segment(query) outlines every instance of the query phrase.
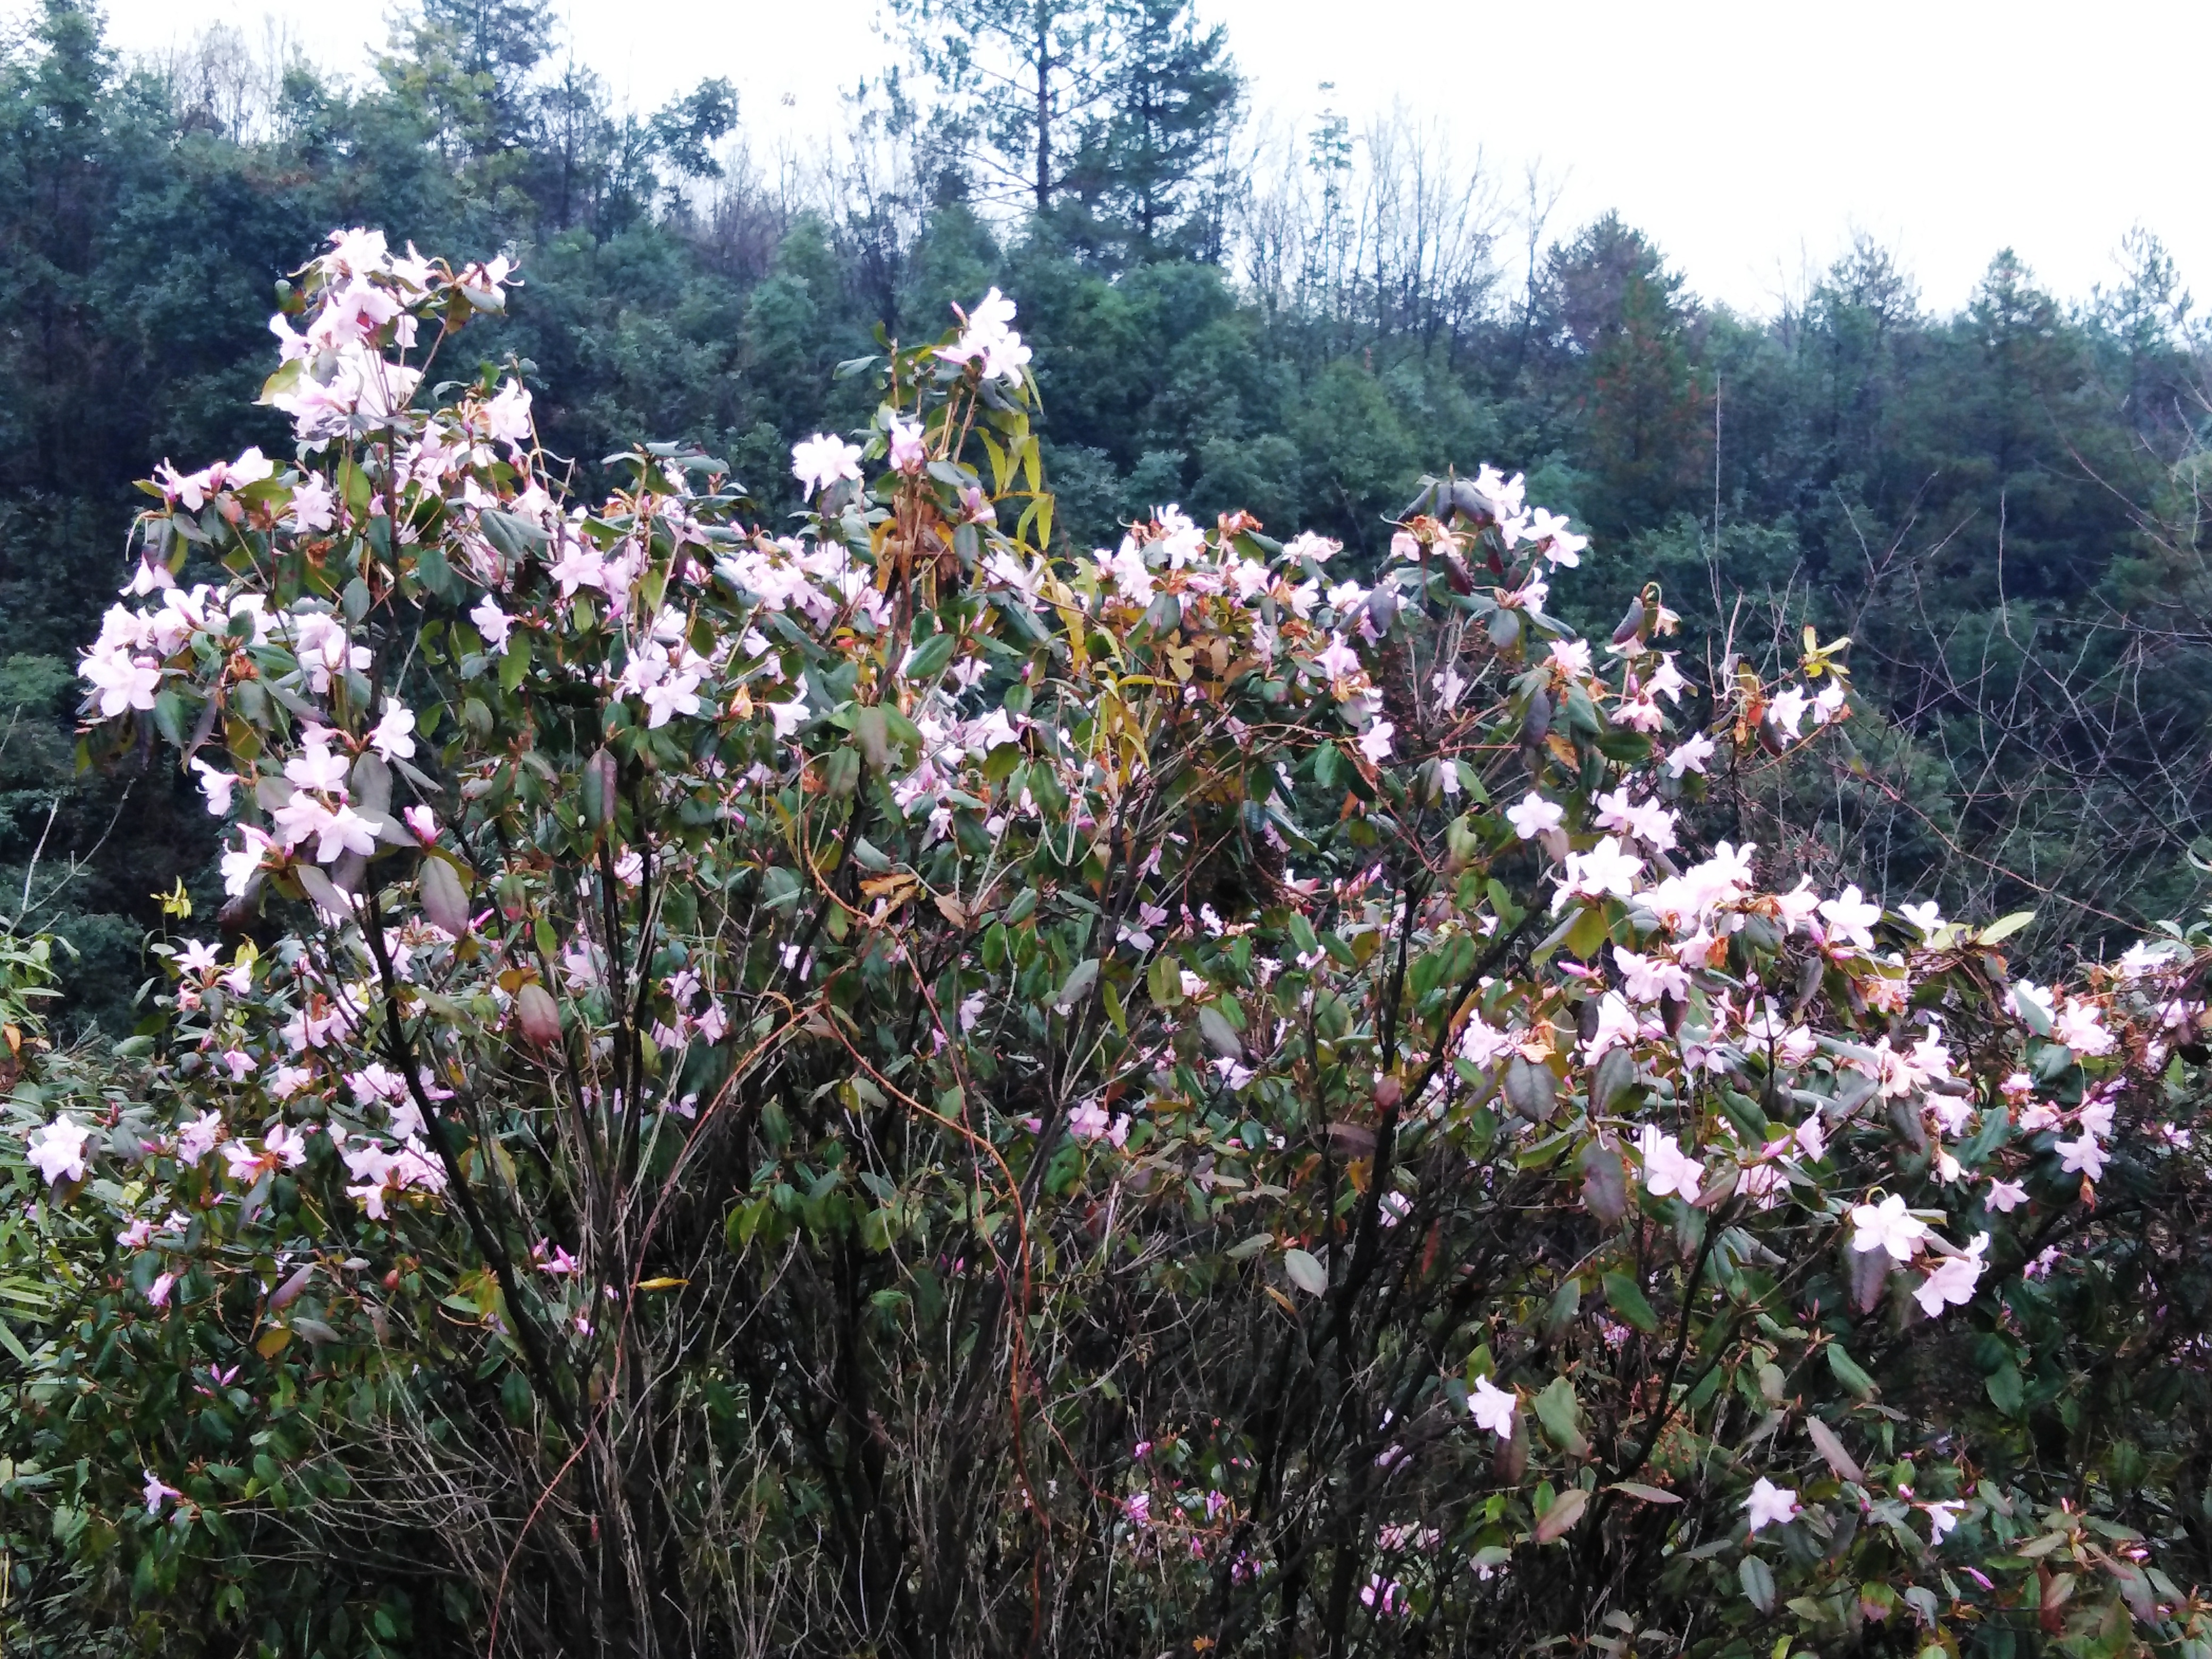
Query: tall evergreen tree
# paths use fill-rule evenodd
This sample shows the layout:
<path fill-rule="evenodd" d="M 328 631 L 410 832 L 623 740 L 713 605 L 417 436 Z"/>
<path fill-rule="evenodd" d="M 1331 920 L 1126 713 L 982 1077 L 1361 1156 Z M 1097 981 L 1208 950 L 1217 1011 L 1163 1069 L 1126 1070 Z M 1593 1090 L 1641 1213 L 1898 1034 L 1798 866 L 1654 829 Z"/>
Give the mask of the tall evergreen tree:
<path fill-rule="evenodd" d="M 1041 219 L 1067 205 L 1058 231 L 1074 246 L 1146 258 L 1170 251 L 1217 248 L 1219 233 L 1201 216 L 1198 185 L 1210 164 L 1218 164 L 1242 101 L 1243 87 L 1221 26 L 1201 27 L 1190 0 L 890 0 L 915 67 L 935 86 L 934 133 L 963 157 L 978 195 L 1020 204 Z"/>
<path fill-rule="evenodd" d="M 1107 105 L 1114 79 L 1112 20 L 1097 0 L 890 0 L 890 12 L 917 68 L 937 86 L 936 133 L 962 153 L 984 196 L 1024 200 L 1039 216 L 1048 214 L 1078 166 L 1083 136 Z"/>
<path fill-rule="evenodd" d="M 1093 206 L 1131 257 L 1142 259 L 1170 252 L 1218 255 L 1220 234 L 1219 174 L 1243 99 L 1243 85 L 1222 26 L 1201 27 L 1190 0 L 1119 0 L 1108 11 L 1113 41 L 1104 104 L 1086 137 L 1081 173 Z M 1205 199 L 1209 171 L 1216 185 L 1213 201 Z"/>

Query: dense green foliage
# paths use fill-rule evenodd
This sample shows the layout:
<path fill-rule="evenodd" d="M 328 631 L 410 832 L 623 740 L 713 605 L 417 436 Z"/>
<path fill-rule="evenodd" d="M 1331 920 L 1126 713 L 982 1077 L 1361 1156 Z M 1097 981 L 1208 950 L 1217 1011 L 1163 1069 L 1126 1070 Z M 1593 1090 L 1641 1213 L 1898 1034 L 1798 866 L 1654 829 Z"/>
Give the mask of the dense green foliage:
<path fill-rule="evenodd" d="M 598 460 L 648 434 L 701 443 L 773 501 L 791 441 L 865 412 L 829 370 L 889 334 L 933 333 L 947 302 L 1002 286 L 1041 354 L 1042 433 L 1067 545 L 1112 544 L 1119 522 L 1174 500 L 1201 518 L 1236 506 L 1374 551 L 1418 474 L 1480 453 L 1524 468 L 1543 496 L 1588 522 L 1624 580 L 1657 571 L 1703 648 L 1762 653 L 1802 619 L 1856 639 L 1861 687 L 1892 721 L 1795 804 L 1793 817 L 1832 872 L 1996 908 L 2064 890 L 2050 926 L 2068 933 L 2185 908 L 2206 787 L 2200 735 L 2212 702 L 2190 469 L 2203 417 L 2199 337 L 2157 245 L 2139 239 L 2114 289 L 2069 307 L 2000 255 L 1966 310 L 1932 316 L 1881 252 L 1864 246 L 1771 318 L 1701 305 L 1644 237 L 1608 217 L 1543 251 L 1523 286 L 1505 267 L 1504 225 L 1409 132 L 1323 122 L 1304 154 L 1256 159 L 1237 141 L 1238 90 L 1228 46 L 1168 0 L 1009 6 L 998 0 L 914 0 L 896 9 L 914 61 L 866 107 L 849 153 L 810 176 L 757 169 L 730 88 L 714 82 L 647 119 L 616 114 L 588 71 L 551 58 L 546 9 L 528 0 L 437 0 L 400 32 L 365 88 L 248 59 L 233 36 L 152 69 L 118 64 L 87 10 L 52 0 L 0 75 L 0 701 L 15 716 L 0 763 L 0 891 L 15 892 L 44 837 L 37 900 L 79 952 L 64 969 L 76 1014 L 126 1028 L 154 891 L 208 881 L 205 821 L 159 768 L 73 778 L 66 667 L 111 599 L 137 478 L 164 457 L 225 455 L 282 434 L 246 397 L 258 378 L 272 286 L 335 224 L 366 222 L 426 246 L 514 248 L 527 284 L 480 351 L 523 360 L 549 445 L 596 483 Z"/>
<path fill-rule="evenodd" d="M 612 493 L 580 501 L 538 439 L 528 392 L 494 368 L 406 398 L 456 331 L 504 313 L 506 265 L 434 264 L 352 229 L 313 263 L 264 392 L 303 443 L 151 480 L 139 577 L 83 660 L 95 752 L 187 750 L 224 833 L 225 945 L 170 932 L 143 1030 L 111 1049 L 42 1042 L 43 939 L 0 950 L 8 1097 L 0 1106 L 2 1642 L 58 1659 L 125 1652 L 623 1656 L 1378 1655 L 1462 1651 L 2205 1658 L 2205 1127 L 2212 931 L 2168 927 L 2046 988 L 2015 972 L 2026 913 L 1966 923 L 1802 875 L 1774 786 L 1860 725 L 1845 642 L 1808 636 L 1782 673 L 1686 674 L 1676 616 L 1645 583 L 1601 647 L 1553 615 L 1590 544 L 1493 469 L 1424 480 L 1367 585 L 1337 541 L 1160 512 L 1097 556 L 1058 555 L 1028 349 L 995 293 L 939 337 L 851 366 L 881 397 L 860 444 L 817 433 L 790 455 L 810 506 L 775 537 L 717 458 L 660 445 L 620 458 Z"/>

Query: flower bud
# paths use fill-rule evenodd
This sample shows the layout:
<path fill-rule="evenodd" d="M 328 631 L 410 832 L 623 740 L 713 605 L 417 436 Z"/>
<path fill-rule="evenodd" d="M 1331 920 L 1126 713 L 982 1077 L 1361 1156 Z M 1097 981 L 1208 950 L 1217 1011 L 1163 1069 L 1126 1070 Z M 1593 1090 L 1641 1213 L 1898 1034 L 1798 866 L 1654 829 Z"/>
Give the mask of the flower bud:
<path fill-rule="evenodd" d="M 528 1041 L 542 1049 L 558 1047 L 562 1036 L 559 1009 L 549 992 L 540 984 L 533 981 L 520 987 L 515 994 L 514 1008 L 522 1033 Z"/>
<path fill-rule="evenodd" d="M 1532 746 L 1540 744 L 1550 730 L 1553 711 L 1551 699 L 1544 689 L 1539 688 L 1531 692 L 1524 714 L 1521 736 L 1523 744 Z"/>

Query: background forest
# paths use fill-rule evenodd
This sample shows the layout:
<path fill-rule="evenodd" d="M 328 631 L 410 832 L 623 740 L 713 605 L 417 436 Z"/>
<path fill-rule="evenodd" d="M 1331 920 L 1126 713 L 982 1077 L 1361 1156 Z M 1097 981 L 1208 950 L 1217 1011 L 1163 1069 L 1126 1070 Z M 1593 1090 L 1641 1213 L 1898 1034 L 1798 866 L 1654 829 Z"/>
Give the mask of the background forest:
<path fill-rule="evenodd" d="M 1529 191 L 1455 163 L 1443 137 L 1402 121 L 1269 135 L 1250 118 L 1229 41 L 1178 0 L 895 0 L 887 21 L 905 62 L 852 100 L 849 133 L 828 152 L 795 154 L 719 79 L 649 117 L 621 112 L 532 0 L 432 0 L 396 32 L 369 85 L 344 84 L 219 29 L 165 61 L 125 63 L 104 45 L 96 11 L 50 0 L 6 47 L 0 96 L 0 908 L 67 938 L 69 1016 L 114 1032 L 133 1024 L 144 930 L 178 881 L 211 910 L 215 827 L 187 780 L 143 749 L 135 767 L 79 770 L 73 664 L 123 574 L 137 479 L 165 457 L 189 467 L 253 443 L 289 453 L 281 418 L 247 408 L 270 360 L 272 289 L 337 224 L 368 223 L 428 249 L 513 252 L 525 284 L 477 349 L 519 361 L 546 440 L 594 489 L 600 459 L 647 436 L 689 440 L 730 459 L 769 519 L 798 505 L 786 458 L 796 438 L 866 421 L 874 392 L 833 371 L 884 337 L 934 337 L 952 301 L 1003 288 L 1036 351 L 1044 454 L 1068 544 L 1111 543 L 1118 522 L 1173 500 L 1199 517 L 1248 506 L 1279 533 L 1310 527 L 1374 556 L 1421 474 L 1494 459 L 1596 534 L 1590 593 L 1614 593 L 1657 573 L 1697 653 L 1759 661 L 1803 624 L 1848 636 L 1862 712 L 1827 771 L 1796 770 L 1787 863 L 1888 898 L 1932 896 L 1962 914 L 2036 906 L 2043 948 L 2191 908 L 2207 795 L 2212 652 L 2197 523 L 2208 343 L 2155 237 L 2131 238 L 2113 286 L 2069 303 L 2001 251 L 1964 310 L 1932 315 L 1884 250 L 1865 242 L 1771 316 L 1704 304 L 1649 240 L 1615 216 L 1563 228 Z"/>

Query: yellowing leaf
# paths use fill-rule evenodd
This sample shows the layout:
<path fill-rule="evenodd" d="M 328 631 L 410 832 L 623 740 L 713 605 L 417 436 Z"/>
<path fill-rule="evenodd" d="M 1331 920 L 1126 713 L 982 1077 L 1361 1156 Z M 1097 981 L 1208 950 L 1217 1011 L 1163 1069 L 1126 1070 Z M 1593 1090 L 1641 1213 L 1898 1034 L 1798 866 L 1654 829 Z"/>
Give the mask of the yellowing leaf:
<path fill-rule="evenodd" d="M 898 908 L 921 889 L 923 884 L 920 878 L 909 872 L 895 872 L 884 876 L 863 880 L 860 885 L 863 895 L 870 900 L 882 902 L 886 911 Z"/>
<path fill-rule="evenodd" d="M 2034 920 L 2034 913 L 2031 911 L 2016 911 L 2007 915 L 1978 931 L 1974 936 L 1976 943 L 1986 945 L 1996 944 L 2025 928 Z"/>
<path fill-rule="evenodd" d="M 641 1291 L 659 1291 L 679 1288 L 688 1285 L 688 1279 L 662 1276 L 638 1282 L 635 1288 Z"/>

